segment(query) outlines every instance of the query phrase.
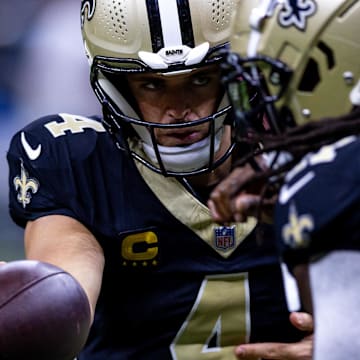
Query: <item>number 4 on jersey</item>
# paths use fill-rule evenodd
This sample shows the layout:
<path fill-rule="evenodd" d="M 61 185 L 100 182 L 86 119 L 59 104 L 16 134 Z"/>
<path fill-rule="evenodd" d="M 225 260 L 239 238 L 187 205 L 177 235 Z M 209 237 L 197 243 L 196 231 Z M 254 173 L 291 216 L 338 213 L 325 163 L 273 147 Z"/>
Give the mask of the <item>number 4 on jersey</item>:
<path fill-rule="evenodd" d="M 208 276 L 204 279 L 199 291 L 196 301 L 188 317 L 178 333 L 171 346 L 172 359 L 181 360 L 198 360 L 202 359 L 206 360 L 215 359 L 236 359 L 234 352 L 234 346 L 239 344 L 248 342 L 250 327 L 249 298 L 249 294 L 247 274 L 231 274 L 227 275 Z"/>

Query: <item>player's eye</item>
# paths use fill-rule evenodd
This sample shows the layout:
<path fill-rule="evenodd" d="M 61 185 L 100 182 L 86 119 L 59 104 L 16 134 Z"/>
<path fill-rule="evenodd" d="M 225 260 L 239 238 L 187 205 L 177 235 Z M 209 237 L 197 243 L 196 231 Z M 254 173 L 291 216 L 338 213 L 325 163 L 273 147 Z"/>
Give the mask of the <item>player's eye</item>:
<path fill-rule="evenodd" d="M 211 80 L 209 76 L 201 75 L 197 76 L 194 76 L 192 79 L 192 84 L 198 86 L 204 86 L 208 84 L 209 84 L 210 80 Z"/>
<path fill-rule="evenodd" d="M 150 81 L 144 81 L 141 85 L 141 86 L 143 89 L 152 90 L 160 90 L 163 86 L 163 85 L 160 81 L 152 80 Z"/>

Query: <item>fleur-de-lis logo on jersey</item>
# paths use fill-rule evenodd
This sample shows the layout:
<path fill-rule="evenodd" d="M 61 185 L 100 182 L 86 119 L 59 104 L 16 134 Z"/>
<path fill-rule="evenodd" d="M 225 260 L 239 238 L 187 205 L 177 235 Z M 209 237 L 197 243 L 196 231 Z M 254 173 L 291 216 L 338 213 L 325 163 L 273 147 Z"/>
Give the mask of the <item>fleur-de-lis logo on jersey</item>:
<path fill-rule="evenodd" d="M 87 20 L 91 20 L 94 14 L 96 5 L 96 0 L 82 0 L 81 5 L 81 26 L 83 27 L 85 19 L 85 10 L 87 7 Z"/>
<path fill-rule="evenodd" d="M 39 187 L 39 183 L 35 178 L 30 178 L 22 162 L 21 163 L 21 171 L 20 176 L 16 176 L 13 180 L 14 187 L 18 194 L 17 197 L 18 202 L 22 204 L 23 208 L 24 208 L 29 204 L 31 200 L 32 194 L 34 194 L 38 191 Z"/>
<path fill-rule="evenodd" d="M 289 211 L 289 222 L 283 226 L 282 231 L 282 238 L 285 243 L 289 246 L 293 248 L 303 248 L 308 246 L 310 240 L 309 233 L 314 228 L 314 224 L 313 219 L 310 215 L 306 214 L 299 216 L 298 215 L 294 204 L 291 203 Z"/>
<path fill-rule="evenodd" d="M 287 0 L 284 1 L 282 10 L 280 11 L 278 20 L 281 26 L 285 27 L 289 27 L 294 26 L 300 30 L 304 31 L 306 28 L 307 18 L 311 16 L 315 13 L 317 9 L 316 2 L 313 0 Z"/>

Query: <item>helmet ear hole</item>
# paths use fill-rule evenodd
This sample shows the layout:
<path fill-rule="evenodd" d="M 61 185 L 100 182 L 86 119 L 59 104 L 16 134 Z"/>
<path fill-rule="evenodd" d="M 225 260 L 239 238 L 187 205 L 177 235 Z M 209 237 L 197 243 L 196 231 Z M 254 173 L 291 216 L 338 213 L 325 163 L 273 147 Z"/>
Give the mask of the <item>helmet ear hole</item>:
<path fill-rule="evenodd" d="M 312 92 L 321 81 L 321 78 L 318 64 L 316 62 L 313 58 L 309 58 L 309 60 L 307 64 L 298 88 L 299 91 Z M 320 41 L 317 48 L 323 55 L 327 65 L 327 69 L 330 70 L 334 68 L 336 64 L 335 63 L 335 59 L 334 54 L 331 48 L 324 43 L 326 42 Z"/>
<path fill-rule="evenodd" d="M 310 58 L 307 64 L 304 72 L 300 82 L 298 88 L 299 91 L 308 92 L 312 92 L 320 82 L 321 80 L 318 66 L 314 59 Z"/>
<path fill-rule="evenodd" d="M 329 71 L 335 67 L 335 58 L 333 50 L 324 42 L 322 41 L 320 41 L 318 45 L 318 49 L 323 53 L 326 59 Z"/>

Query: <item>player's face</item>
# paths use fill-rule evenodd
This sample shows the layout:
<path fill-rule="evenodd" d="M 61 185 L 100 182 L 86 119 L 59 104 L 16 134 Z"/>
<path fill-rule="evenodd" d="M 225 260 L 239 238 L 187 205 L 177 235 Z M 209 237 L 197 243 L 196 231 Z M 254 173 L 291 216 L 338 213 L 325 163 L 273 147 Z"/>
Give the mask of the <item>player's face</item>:
<path fill-rule="evenodd" d="M 132 74 L 127 77 L 130 88 L 136 100 L 143 119 L 143 120 L 154 123 L 169 124 L 183 123 L 196 120 L 210 115 L 217 109 L 220 98 L 222 95 L 222 89 L 220 79 L 220 70 L 218 65 L 212 65 L 203 68 L 194 70 L 188 73 L 175 75 L 166 75 L 148 73 L 140 74 Z M 207 136 L 209 131 L 209 125 L 207 122 L 197 126 L 178 129 L 156 129 L 155 134 L 158 144 L 165 146 L 177 146 L 188 145 L 199 141 Z"/>

